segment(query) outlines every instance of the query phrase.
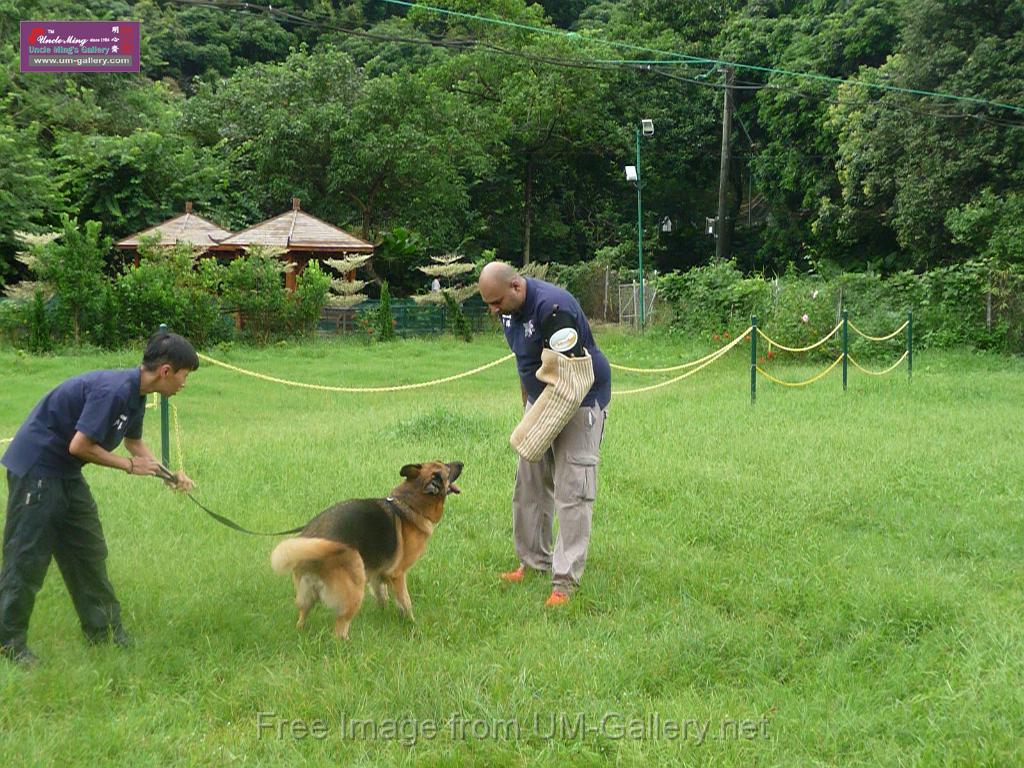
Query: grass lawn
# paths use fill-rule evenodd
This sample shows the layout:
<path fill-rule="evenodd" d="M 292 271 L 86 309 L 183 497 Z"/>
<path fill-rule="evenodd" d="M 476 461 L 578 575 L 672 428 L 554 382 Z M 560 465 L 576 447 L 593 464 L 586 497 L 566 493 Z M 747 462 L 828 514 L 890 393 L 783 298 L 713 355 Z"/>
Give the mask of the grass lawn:
<path fill-rule="evenodd" d="M 849 391 L 843 393 L 838 370 L 813 386 L 792 390 L 760 381 L 757 405 L 749 405 L 749 352 L 741 348 L 694 377 L 653 392 L 613 399 L 603 448 L 593 538 L 582 590 L 564 610 L 543 608 L 550 586 L 541 575 L 507 588 L 495 576 L 514 565 L 509 505 L 516 461 L 507 440 L 519 416 L 519 389 L 512 362 L 440 387 L 393 394 L 334 394 L 289 388 L 204 365 L 176 399 L 184 461 L 202 503 L 250 528 L 273 530 L 298 525 L 340 498 L 387 495 L 404 463 L 435 458 L 465 461 L 461 488 L 408 581 L 418 621 L 414 626 L 368 598 L 345 644 L 333 639 L 329 614 L 316 610 L 305 633 L 296 631 L 291 580 L 271 573 L 268 555 L 276 540 L 244 536 L 220 525 L 158 482 L 96 467 L 86 469 L 110 543 L 109 569 L 137 646 L 130 651 L 86 646 L 56 566 L 38 597 L 29 642 L 44 663 L 29 673 L 0 663 L 0 765 L 699 765 L 734 766 L 1019 765 L 1024 758 L 1024 486 L 1022 475 L 1024 361 L 965 352 L 919 352 L 910 384 L 903 369 L 879 379 L 851 370 Z M 469 345 L 449 340 L 409 340 L 369 347 L 346 341 L 210 352 L 235 365 L 298 381 L 354 386 L 417 382 L 467 370 L 507 354 L 501 339 L 490 335 Z M 34 403 L 61 379 L 92 368 L 135 365 L 138 353 L 33 358 L 0 349 L 0 438 L 11 437 Z M 666 366 L 707 353 L 708 348 L 605 330 L 598 337 L 613 363 Z M 660 380 L 656 377 L 618 373 L 619 390 Z M 779 375 L 796 381 L 814 370 L 774 366 Z M 158 445 L 158 413 L 149 411 L 146 438 Z"/>

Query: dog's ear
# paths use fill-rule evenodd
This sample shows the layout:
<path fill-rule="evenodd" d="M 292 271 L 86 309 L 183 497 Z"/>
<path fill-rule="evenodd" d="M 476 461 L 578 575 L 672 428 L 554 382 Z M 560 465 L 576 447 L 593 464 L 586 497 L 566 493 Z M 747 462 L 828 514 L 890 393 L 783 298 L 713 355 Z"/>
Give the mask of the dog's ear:
<path fill-rule="evenodd" d="M 407 464 L 401 468 L 400 475 L 408 479 L 413 479 L 417 478 L 422 467 L 422 464 Z"/>

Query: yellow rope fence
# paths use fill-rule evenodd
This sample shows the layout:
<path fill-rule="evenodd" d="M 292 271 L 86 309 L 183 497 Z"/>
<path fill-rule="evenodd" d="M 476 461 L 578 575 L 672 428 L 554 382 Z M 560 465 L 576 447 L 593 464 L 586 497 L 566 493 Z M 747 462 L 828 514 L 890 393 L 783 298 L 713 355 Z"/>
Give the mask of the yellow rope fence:
<path fill-rule="evenodd" d="M 369 387 L 346 387 L 312 384 L 288 380 L 259 373 L 228 364 L 200 353 L 199 358 L 214 365 L 265 381 L 290 386 L 320 391 L 347 393 L 382 393 L 404 391 L 434 386 L 467 377 L 481 372 L 506 362 L 515 356 L 511 353 L 495 361 L 461 373 L 446 377 L 423 382 L 402 385 Z"/>
<path fill-rule="evenodd" d="M 479 373 L 506 362 L 515 356 L 510 354 L 474 369 L 450 376 L 419 383 L 382 387 L 347 387 L 312 384 L 284 379 L 241 368 L 199 353 L 199 358 L 213 365 L 244 375 L 272 383 L 320 391 L 347 393 L 382 393 L 412 390 L 447 383 Z M 639 368 L 610 364 L 612 368 L 636 373 L 661 373 L 693 368 L 687 373 L 653 385 L 632 389 L 614 391 L 615 395 L 637 394 L 661 388 L 678 382 L 702 370 L 725 355 L 746 338 L 752 329 L 751 325 L 730 343 L 697 360 L 675 366 L 660 368 Z M 181 470 L 181 438 L 177 412 L 173 403 L 169 403 L 173 416 L 179 468 Z M 146 404 L 147 409 L 157 407 L 158 401 L 155 394 Z M 0 445 L 13 441 L 13 437 L 0 439 Z"/>
<path fill-rule="evenodd" d="M 809 379 L 798 382 L 790 382 L 779 379 L 766 372 L 763 368 L 755 365 L 755 371 L 774 383 L 789 387 L 799 387 L 806 386 L 819 380 L 829 373 L 844 360 L 844 353 L 841 354 L 825 369 Z M 839 322 L 827 335 L 817 342 L 809 346 L 796 348 L 785 346 L 772 339 L 759 328 L 756 332 L 769 343 L 769 350 L 773 346 L 789 352 L 807 352 L 819 347 L 836 335 L 843 326 L 843 321 Z M 872 371 L 862 366 L 853 359 L 846 351 L 845 356 L 846 360 L 865 374 L 879 376 L 884 375 L 892 371 L 908 358 L 909 351 L 905 352 L 894 364 L 881 371 Z M 910 323 L 909 319 L 890 334 L 883 336 L 875 336 L 869 335 L 858 329 L 846 319 L 847 326 L 867 340 L 878 342 L 890 340 L 907 329 Z M 844 366 L 844 390 L 846 385 L 845 370 Z"/>
<path fill-rule="evenodd" d="M 697 362 L 704 362 L 700 366 L 679 376 L 656 384 L 638 388 L 623 390 L 613 390 L 613 396 L 636 394 L 650 391 L 673 384 L 695 374 L 715 362 L 729 352 L 738 344 L 745 340 L 747 333 L 752 330 L 752 326 L 745 331 L 739 334 L 732 342 Z"/>
<path fill-rule="evenodd" d="M 413 390 L 439 385 L 477 374 L 506 362 L 515 356 L 511 353 L 491 362 L 461 373 L 428 381 L 402 385 L 366 387 L 347 387 L 304 383 L 267 375 L 229 364 L 200 353 L 199 358 L 213 365 L 244 375 L 272 383 L 318 391 L 346 393 L 383 393 Z M 666 373 L 684 370 L 688 372 L 656 384 L 626 390 L 614 390 L 613 395 L 630 395 L 651 391 L 674 384 L 695 374 L 720 359 L 742 342 L 747 341 L 754 327 L 750 326 L 728 344 L 696 360 L 669 367 L 641 368 L 609 363 L 612 369 L 635 373 Z M 802 387 L 818 381 L 834 369 L 844 359 L 841 353 L 827 368 L 805 381 L 789 382 L 774 377 L 759 366 L 755 366 L 755 371 L 774 383 L 789 387 Z M 837 334 L 843 323 L 839 323 L 824 337 L 814 344 L 803 347 L 789 347 L 773 340 L 759 328 L 755 331 L 771 345 L 787 352 L 799 353 L 816 349 Z M 881 371 L 872 371 L 862 366 L 847 354 L 848 361 L 865 374 L 879 376 L 889 373 L 907 359 L 909 353 L 905 352 L 894 364 Z M 173 420 L 179 470 L 182 468 L 182 445 L 179 418 L 174 404 L 170 403 Z M 878 337 L 865 334 L 850 323 L 847 324 L 860 336 L 872 341 L 886 341 L 903 332 L 909 325 L 909 320 L 890 334 Z M 146 405 L 147 409 L 158 405 L 155 394 Z M 12 442 L 12 438 L 0 438 L 0 445 Z"/>
<path fill-rule="evenodd" d="M 848 356 L 848 361 L 862 372 L 868 375 L 881 376 L 890 372 L 896 368 L 908 357 L 908 353 L 904 352 L 902 356 L 892 365 L 881 371 L 873 371 L 865 368 L 856 362 L 852 356 Z"/>
<path fill-rule="evenodd" d="M 839 355 L 828 367 L 811 378 L 807 380 L 799 382 L 788 382 L 774 377 L 758 366 L 755 366 L 757 372 L 769 380 L 777 384 L 789 387 L 799 387 L 806 386 L 822 378 L 834 369 L 843 360 L 843 355 Z"/>
<path fill-rule="evenodd" d="M 909 321 L 905 321 L 901 326 L 891 333 L 885 336 L 880 336 L 878 337 L 869 335 L 859 330 L 853 323 L 848 321 L 849 328 L 853 330 L 862 337 L 868 340 L 878 342 L 885 341 L 893 338 L 903 332 L 909 324 Z"/>
<path fill-rule="evenodd" d="M 767 341 L 770 345 L 791 353 L 799 353 L 813 350 L 825 343 L 835 335 L 843 325 L 839 323 L 824 337 L 810 346 L 796 348 L 783 345 L 767 336 L 759 327 L 757 331 L 759 335 Z"/>
<path fill-rule="evenodd" d="M 414 390 L 443 384 L 477 374 L 506 362 L 515 357 L 511 353 L 491 362 L 457 374 L 428 381 L 401 385 L 366 387 L 349 387 L 312 384 L 266 375 L 221 361 L 200 353 L 199 358 L 213 365 L 244 375 L 272 383 L 318 391 L 348 393 L 384 393 Z M 702 370 L 718 360 L 746 339 L 754 329 L 751 325 L 728 344 L 696 360 L 669 367 L 644 368 L 608 363 L 612 369 L 634 373 L 666 373 L 690 369 L 684 374 L 659 383 L 643 387 L 614 391 L 615 396 L 637 394 L 654 390 L 676 383 Z M 844 359 L 841 353 L 827 368 L 805 381 L 789 382 L 774 377 L 759 366 L 755 366 L 755 371 L 774 383 L 789 387 L 802 387 L 818 381 L 834 369 Z M 755 330 L 769 345 L 791 353 L 807 352 L 819 347 L 835 336 L 842 326 L 840 322 L 824 337 L 814 344 L 802 347 L 788 347 L 771 338 L 759 328 Z M 881 371 L 868 370 L 847 354 L 848 361 L 865 374 L 879 376 L 889 373 L 909 357 L 907 351 L 896 362 Z M 908 328 L 908 320 L 890 334 L 883 336 L 873 336 L 865 333 L 847 321 L 849 327 L 865 339 L 878 342 L 892 339 Z M 171 403 L 179 458 L 181 455 L 181 439 L 176 408 Z M 155 395 L 146 405 L 147 409 L 158 405 Z M 12 438 L 0 438 L 0 446 L 12 442 Z"/>
<path fill-rule="evenodd" d="M 267 375 L 226 363 L 200 353 L 200 359 L 231 371 L 272 383 L 321 391 L 348 393 L 380 393 L 402 391 L 438 385 L 479 373 L 512 359 L 514 355 L 510 354 L 492 362 L 462 373 L 425 382 L 403 385 L 372 387 L 345 387 L 305 383 Z M 701 370 L 717 360 L 745 339 L 751 330 L 752 326 L 740 334 L 730 343 L 697 360 L 674 366 L 659 368 L 640 368 L 609 364 L 614 369 L 639 373 L 662 373 L 694 368 L 688 373 L 651 386 L 625 390 L 616 390 L 613 394 L 634 394 L 660 388 L 677 382 Z"/>
<path fill-rule="evenodd" d="M 737 337 L 733 342 L 722 347 L 697 360 L 674 366 L 658 368 L 642 368 L 625 366 L 609 362 L 610 367 L 615 370 L 637 373 L 664 373 L 673 372 L 701 365 L 706 362 L 719 357 L 723 350 L 730 349 L 742 338 L 746 337 L 752 328 L 752 326 Z"/>

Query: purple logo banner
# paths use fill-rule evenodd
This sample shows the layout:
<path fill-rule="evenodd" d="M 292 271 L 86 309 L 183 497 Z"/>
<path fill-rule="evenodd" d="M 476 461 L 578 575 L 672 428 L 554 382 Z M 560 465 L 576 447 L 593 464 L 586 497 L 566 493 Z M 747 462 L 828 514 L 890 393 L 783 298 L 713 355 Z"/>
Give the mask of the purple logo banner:
<path fill-rule="evenodd" d="M 20 21 L 20 56 L 21 72 L 140 72 L 140 21 Z"/>

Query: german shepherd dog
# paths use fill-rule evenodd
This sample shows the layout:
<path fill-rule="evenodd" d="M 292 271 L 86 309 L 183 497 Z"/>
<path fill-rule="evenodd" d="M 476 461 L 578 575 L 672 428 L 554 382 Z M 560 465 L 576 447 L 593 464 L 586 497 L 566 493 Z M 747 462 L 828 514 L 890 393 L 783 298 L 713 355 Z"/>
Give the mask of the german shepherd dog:
<path fill-rule="evenodd" d="M 441 520 L 447 494 L 461 492 L 455 482 L 463 468 L 462 462 L 433 462 L 404 465 L 399 474 L 405 478 L 386 499 L 363 499 L 344 501 L 329 507 L 310 521 L 297 537 L 281 542 L 271 553 L 272 568 L 279 574 L 292 572 L 299 612 L 297 626 L 302 629 L 309 611 L 319 600 L 336 613 L 334 635 L 347 640 L 350 623 L 361 607 L 368 580 L 379 603 L 386 604 L 389 587 L 401 612 L 414 622 L 412 606 L 406 583 L 406 573 L 423 554 L 434 527 Z"/>

